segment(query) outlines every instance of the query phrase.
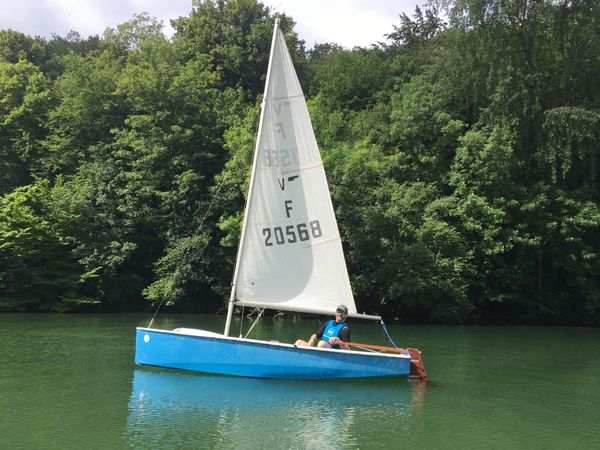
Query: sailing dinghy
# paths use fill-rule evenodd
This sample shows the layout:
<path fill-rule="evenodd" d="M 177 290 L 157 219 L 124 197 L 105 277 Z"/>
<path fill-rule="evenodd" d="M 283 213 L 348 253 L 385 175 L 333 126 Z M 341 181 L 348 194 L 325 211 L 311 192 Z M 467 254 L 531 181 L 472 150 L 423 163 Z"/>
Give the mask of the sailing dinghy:
<path fill-rule="evenodd" d="M 171 331 L 138 327 L 136 334 L 135 363 L 139 364 L 237 376 L 277 378 L 318 379 L 409 376 L 411 372 L 411 352 L 414 363 L 420 364 L 420 353 L 416 350 L 389 349 L 392 353 L 300 347 L 285 343 L 228 336 L 235 305 L 314 314 L 332 315 L 339 303 L 347 305 L 350 317 L 381 321 L 379 316 L 358 314 L 351 289 L 340 238 L 323 166 L 303 93 L 277 20 L 275 24 L 248 195 L 224 333 L 220 334 L 197 329 L 179 328 Z"/>

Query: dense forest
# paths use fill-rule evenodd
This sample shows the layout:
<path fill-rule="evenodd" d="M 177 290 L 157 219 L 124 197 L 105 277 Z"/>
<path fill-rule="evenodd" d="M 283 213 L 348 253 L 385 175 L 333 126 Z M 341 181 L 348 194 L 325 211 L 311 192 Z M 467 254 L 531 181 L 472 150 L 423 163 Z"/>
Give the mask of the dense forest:
<path fill-rule="evenodd" d="M 408 321 L 460 323 L 496 321 L 526 323 L 599 325 L 600 317 L 600 2 L 593 0 L 440 0 L 399 18 L 384 40 L 365 48 L 346 49 L 326 42 L 308 49 L 295 32 L 293 18 L 278 14 L 304 90 L 326 169 L 358 309 Z M 160 302 L 175 311 L 215 312 L 221 309 L 229 292 L 246 191 L 275 14 L 257 0 L 196 0 L 188 16 L 173 19 L 174 36 L 166 38 L 160 22 L 143 13 L 101 35 L 83 38 L 76 32 L 50 38 L 32 37 L 13 30 L 0 30 L 0 311 L 137 311 L 153 309 Z"/>

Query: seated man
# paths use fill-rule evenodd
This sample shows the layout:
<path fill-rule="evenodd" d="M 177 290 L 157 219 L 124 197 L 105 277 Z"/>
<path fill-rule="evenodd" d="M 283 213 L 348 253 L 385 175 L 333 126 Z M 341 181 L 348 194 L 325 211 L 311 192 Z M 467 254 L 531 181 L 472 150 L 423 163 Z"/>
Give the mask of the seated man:
<path fill-rule="evenodd" d="M 320 348 L 326 348 L 349 349 L 349 347 L 340 341 L 350 342 L 350 333 L 345 321 L 349 311 L 345 305 L 339 305 L 336 310 L 335 319 L 327 322 L 315 333 L 310 338 L 308 342 L 301 340 L 297 340 L 295 343 L 296 346 L 314 346 L 315 339 L 320 339 L 317 345 Z"/>

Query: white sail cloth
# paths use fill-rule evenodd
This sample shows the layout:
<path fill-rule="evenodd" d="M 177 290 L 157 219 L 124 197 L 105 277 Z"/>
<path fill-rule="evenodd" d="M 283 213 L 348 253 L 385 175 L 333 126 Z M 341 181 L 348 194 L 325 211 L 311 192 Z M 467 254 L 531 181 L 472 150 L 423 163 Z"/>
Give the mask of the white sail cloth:
<path fill-rule="evenodd" d="M 322 163 L 303 94 L 281 31 L 277 27 L 274 35 L 258 137 L 255 151 L 253 171 L 244 225 L 242 243 L 238 256 L 238 266 L 234 289 L 237 303 L 275 309 L 332 314 L 338 304 L 345 304 L 351 314 L 357 312 L 349 281 L 338 229 Z"/>

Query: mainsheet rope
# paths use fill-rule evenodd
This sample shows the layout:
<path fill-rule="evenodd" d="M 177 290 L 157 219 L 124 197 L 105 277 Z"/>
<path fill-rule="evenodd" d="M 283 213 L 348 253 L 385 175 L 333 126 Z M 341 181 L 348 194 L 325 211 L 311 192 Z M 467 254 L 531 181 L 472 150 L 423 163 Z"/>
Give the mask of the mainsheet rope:
<path fill-rule="evenodd" d="M 382 321 L 381 319 L 380 324 L 386 335 L 393 347 L 399 349 L 399 348 L 395 343 L 391 337 L 383 320 Z"/>

